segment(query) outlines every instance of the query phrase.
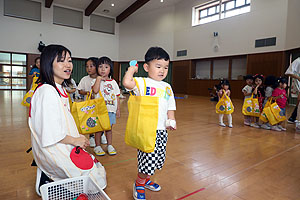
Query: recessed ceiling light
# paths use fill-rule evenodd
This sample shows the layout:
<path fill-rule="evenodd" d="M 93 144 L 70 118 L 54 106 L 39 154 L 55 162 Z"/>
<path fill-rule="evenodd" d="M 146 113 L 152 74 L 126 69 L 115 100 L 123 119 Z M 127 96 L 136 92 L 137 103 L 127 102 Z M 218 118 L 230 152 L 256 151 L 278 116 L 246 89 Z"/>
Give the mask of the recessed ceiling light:
<path fill-rule="evenodd" d="M 163 2 L 163 0 L 160 0 L 160 2 Z"/>
<path fill-rule="evenodd" d="M 112 3 L 111 6 L 114 7 L 114 3 Z"/>

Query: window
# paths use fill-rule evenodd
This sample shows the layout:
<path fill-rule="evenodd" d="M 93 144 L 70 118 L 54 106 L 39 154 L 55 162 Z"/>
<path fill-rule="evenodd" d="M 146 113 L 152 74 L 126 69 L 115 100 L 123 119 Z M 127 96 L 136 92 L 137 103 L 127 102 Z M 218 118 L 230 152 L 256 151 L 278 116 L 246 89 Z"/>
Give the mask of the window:
<path fill-rule="evenodd" d="M 199 79 L 210 79 L 210 75 L 211 61 L 197 61 L 196 64 L 196 78 Z"/>
<path fill-rule="evenodd" d="M 53 24 L 71 27 L 76 28 L 83 29 L 83 12 L 66 8 L 55 6 L 53 6 Z"/>
<path fill-rule="evenodd" d="M 214 60 L 213 63 L 213 79 L 228 79 L 229 62 L 229 59 L 223 59 L 221 60 Z"/>
<path fill-rule="evenodd" d="M 247 72 L 247 59 L 245 55 L 244 57 L 238 58 L 234 58 L 233 57 L 232 62 L 231 79 L 234 80 L 243 80 L 243 76 L 245 76 Z"/>
<path fill-rule="evenodd" d="M 16 89 L 26 90 L 26 73 L 27 55 L 25 54 L 5 53 L 1 53 L 0 51 L 0 90 L 3 89 L 7 90 Z"/>
<path fill-rule="evenodd" d="M 36 21 L 41 21 L 41 2 L 32 1 L 24 0 L 4 0 L 4 15 L 7 16 L 25 19 Z"/>
<path fill-rule="evenodd" d="M 193 8 L 193 21 L 192 25 L 194 26 L 211 22 L 230 17 L 245 13 L 250 12 L 250 6 L 251 0 L 215 0 L 208 3 L 197 6 Z"/>
<path fill-rule="evenodd" d="M 90 18 L 90 30 L 92 31 L 96 31 L 106 33 L 114 34 L 115 32 L 115 20 L 114 18 L 110 18 L 102 16 L 95 15 L 91 15 Z"/>

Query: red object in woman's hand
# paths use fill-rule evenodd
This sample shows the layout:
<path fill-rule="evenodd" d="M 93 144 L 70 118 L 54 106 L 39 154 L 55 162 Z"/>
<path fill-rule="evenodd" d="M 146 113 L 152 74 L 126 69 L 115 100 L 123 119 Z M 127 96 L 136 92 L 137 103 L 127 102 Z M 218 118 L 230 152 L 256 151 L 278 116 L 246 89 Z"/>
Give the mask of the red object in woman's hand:
<path fill-rule="evenodd" d="M 79 195 L 76 200 L 88 200 L 88 196 L 84 193 L 83 193 Z"/>

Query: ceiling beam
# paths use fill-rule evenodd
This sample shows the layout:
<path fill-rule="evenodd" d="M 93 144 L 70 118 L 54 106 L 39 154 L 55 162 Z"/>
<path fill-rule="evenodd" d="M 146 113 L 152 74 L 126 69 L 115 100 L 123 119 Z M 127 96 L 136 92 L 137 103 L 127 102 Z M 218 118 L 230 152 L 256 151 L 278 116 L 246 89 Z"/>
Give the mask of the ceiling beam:
<path fill-rule="evenodd" d="M 53 2 L 53 0 L 45 0 L 45 6 L 46 8 L 50 8 Z"/>
<path fill-rule="evenodd" d="M 125 10 L 119 15 L 117 16 L 116 21 L 118 23 L 120 23 L 132 14 L 137 10 L 151 0 L 137 0 Z"/>
<path fill-rule="evenodd" d="M 93 0 L 88 6 L 85 10 L 85 16 L 90 16 L 97 7 L 101 4 L 103 0 Z"/>

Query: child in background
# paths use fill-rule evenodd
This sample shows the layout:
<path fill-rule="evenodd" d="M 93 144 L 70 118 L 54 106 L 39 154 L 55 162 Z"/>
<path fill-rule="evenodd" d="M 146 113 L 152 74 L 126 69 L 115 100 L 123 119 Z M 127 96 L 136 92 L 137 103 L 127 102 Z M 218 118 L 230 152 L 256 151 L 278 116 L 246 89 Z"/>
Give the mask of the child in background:
<path fill-rule="evenodd" d="M 249 98 L 250 98 L 252 94 L 253 84 L 253 76 L 251 75 L 247 75 L 244 77 L 244 81 L 245 80 L 247 85 L 242 89 L 242 91 L 245 97 L 244 98 L 244 99 Z M 250 126 L 252 119 L 252 117 L 250 116 L 246 116 L 245 114 L 244 119 L 244 125 Z"/>
<path fill-rule="evenodd" d="M 86 71 L 88 74 L 88 75 L 83 77 L 80 81 L 77 88 L 79 92 L 79 94 L 84 95 L 84 99 L 85 101 L 90 92 L 92 88 L 92 81 L 96 79 L 97 77 L 97 67 L 98 58 L 94 57 L 91 57 L 86 60 Z M 90 134 L 90 147 L 95 147 L 96 143 L 95 144 L 95 139 L 93 134 Z M 104 135 L 101 139 L 101 140 L 103 144 L 107 144 L 106 138 Z"/>
<path fill-rule="evenodd" d="M 71 80 L 71 84 L 68 85 L 68 87 L 66 87 L 66 91 L 68 92 L 72 102 L 74 102 L 75 98 L 75 94 L 77 90 L 77 86 L 75 81 L 72 77 Z"/>
<path fill-rule="evenodd" d="M 266 77 L 266 78 L 264 83 L 266 88 L 265 91 L 265 99 L 263 104 L 263 108 L 267 102 L 272 95 L 273 89 L 277 87 L 275 85 L 277 80 L 275 76 L 270 76 Z M 271 129 L 271 125 L 268 123 L 263 123 L 261 126 L 261 128 L 269 130 Z"/>
<path fill-rule="evenodd" d="M 227 80 L 222 80 L 220 83 L 221 88 L 218 92 L 218 99 L 220 100 L 222 98 L 224 90 L 225 92 L 225 93 L 230 99 L 230 88 L 229 81 Z M 223 127 L 227 127 L 226 126 L 223 122 L 223 120 L 224 114 L 219 114 L 219 125 Z M 231 128 L 233 127 L 232 122 L 232 116 L 231 114 L 227 114 L 228 122 L 229 125 L 227 125 Z"/>
<path fill-rule="evenodd" d="M 174 120 L 175 123 L 175 114 L 176 106 L 173 92 L 170 85 L 163 81 L 166 77 L 168 73 L 169 62 L 170 60 L 168 53 L 160 47 L 151 47 L 147 52 L 145 56 L 144 70 L 148 73 L 148 78 L 139 77 L 134 79 L 133 76 L 138 70 L 138 66 L 130 66 L 123 79 L 123 84 L 126 89 L 133 91 L 136 95 L 143 96 L 150 96 L 159 97 L 159 107 L 158 122 L 156 134 L 156 140 L 154 152 L 146 153 L 138 150 L 138 175 L 133 187 L 133 195 L 134 199 L 145 199 L 145 188 L 154 191 L 161 191 L 161 186 L 151 181 L 150 176 L 154 175 L 156 169 L 161 169 L 164 165 L 166 153 L 166 147 L 168 136 L 166 129 L 175 130 L 177 125 L 165 127 L 167 119 Z M 139 83 L 139 89 L 137 88 L 135 80 Z"/>
<path fill-rule="evenodd" d="M 116 81 L 112 79 L 113 71 L 113 64 L 110 58 L 106 57 L 101 57 L 98 61 L 97 77 L 96 80 L 93 80 L 92 83 L 93 92 L 95 93 L 95 98 L 100 98 L 99 91 L 101 93 L 105 101 L 109 116 L 111 128 L 116 122 L 116 117 L 120 118 L 120 98 L 119 100 L 120 92 L 119 87 Z M 115 149 L 112 145 L 112 129 L 104 132 L 106 136 L 107 142 L 107 150 L 109 155 L 116 155 L 117 153 Z M 94 149 L 95 154 L 101 156 L 106 155 L 100 145 L 100 138 L 103 133 L 99 133 L 95 133 L 96 146 Z"/>
<path fill-rule="evenodd" d="M 30 71 L 28 77 L 33 78 L 34 76 L 39 77 L 40 73 L 40 57 L 36 57 L 38 58 L 35 58 L 35 64 Z"/>
<path fill-rule="evenodd" d="M 254 77 L 254 83 L 255 87 L 253 91 L 253 93 L 258 99 L 259 105 L 259 109 L 261 113 L 263 109 L 263 104 L 265 97 L 265 90 L 263 84 L 263 79 L 264 79 L 263 75 L 256 74 Z M 260 128 L 259 119 L 259 117 L 254 117 L 254 119 L 250 126 L 256 128 Z"/>
<path fill-rule="evenodd" d="M 286 114 L 286 107 L 287 101 L 286 90 L 285 90 L 287 86 L 287 79 L 283 77 L 280 77 L 277 82 L 278 87 L 274 89 L 273 93 L 272 94 L 274 100 L 276 100 L 276 102 L 280 108 L 281 110 L 281 111 L 280 115 L 283 116 Z M 276 125 L 272 126 L 272 130 L 279 131 L 286 131 L 286 128 L 282 127 L 282 122 L 281 122 Z"/>

